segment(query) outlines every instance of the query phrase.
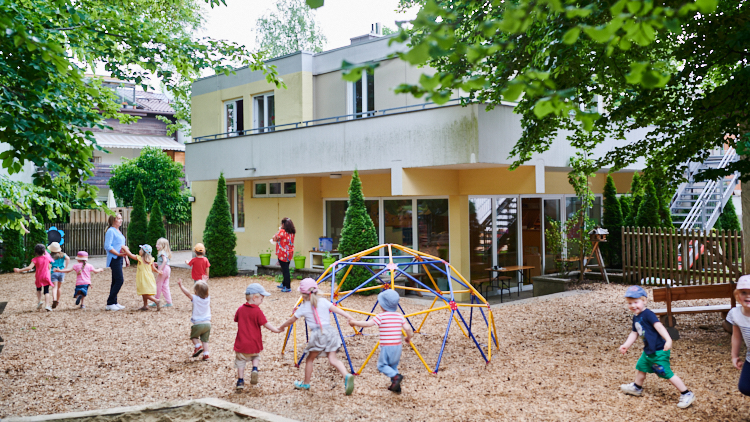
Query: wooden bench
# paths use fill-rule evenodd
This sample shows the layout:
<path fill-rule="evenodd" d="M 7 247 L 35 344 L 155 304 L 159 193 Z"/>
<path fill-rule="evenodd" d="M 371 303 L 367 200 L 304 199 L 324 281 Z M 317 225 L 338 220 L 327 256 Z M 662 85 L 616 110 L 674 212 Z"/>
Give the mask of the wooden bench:
<path fill-rule="evenodd" d="M 720 312 L 723 320 L 731 308 L 736 307 L 736 301 L 733 294 L 735 287 L 735 283 L 724 283 L 720 284 L 670 287 L 653 289 L 653 302 L 666 302 L 668 308 L 664 309 L 654 309 L 653 312 L 657 315 L 666 327 L 674 327 L 676 323 L 674 318 L 674 314 L 686 314 Z M 731 304 L 721 305 L 700 306 L 676 308 L 672 308 L 671 301 L 688 300 L 711 299 L 719 299 L 726 298 L 730 299 Z"/>
<path fill-rule="evenodd" d="M 499 276 L 492 278 L 486 277 L 488 278 L 471 279 L 470 283 L 477 288 L 482 295 L 486 298 L 489 291 L 494 285 L 493 282 L 497 280 L 500 284 L 497 288 L 501 288 L 501 294 L 502 296 L 502 291 L 505 280 L 511 280 L 511 277 L 507 276 Z M 482 286 L 484 283 L 488 283 L 487 287 L 482 294 Z"/>

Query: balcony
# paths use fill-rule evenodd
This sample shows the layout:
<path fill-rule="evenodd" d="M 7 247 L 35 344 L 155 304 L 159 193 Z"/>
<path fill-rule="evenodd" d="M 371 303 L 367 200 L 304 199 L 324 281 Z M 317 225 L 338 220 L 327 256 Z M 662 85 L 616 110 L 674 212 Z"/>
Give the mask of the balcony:
<path fill-rule="evenodd" d="M 520 115 L 513 113 L 513 104 L 501 105 L 487 111 L 484 104 L 473 103 L 463 106 L 456 100 L 442 107 L 431 103 L 328 118 L 232 133 L 225 133 L 195 138 L 193 142 L 186 145 L 186 171 L 191 181 L 216 180 L 220 171 L 229 179 L 266 178 L 296 176 L 315 176 L 351 171 L 355 169 L 380 171 L 404 168 L 437 167 L 451 169 L 506 166 L 513 162 L 510 152 L 522 133 Z M 576 153 L 565 138 L 567 134 L 562 132 L 553 141 L 549 151 L 535 156 L 530 165 L 538 164 L 540 159 L 546 167 L 568 168 L 568 159 Z M 608 140 L 597 147 L 594 155 L 604 155 L 614 147 L 628 142 L 642 133 L 628 134 L 627 140 Z"/>

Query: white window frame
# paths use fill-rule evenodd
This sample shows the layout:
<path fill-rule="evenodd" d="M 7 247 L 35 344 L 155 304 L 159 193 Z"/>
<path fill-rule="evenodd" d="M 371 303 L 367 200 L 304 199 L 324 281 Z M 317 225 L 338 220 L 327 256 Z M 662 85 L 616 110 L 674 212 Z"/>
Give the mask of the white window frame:
<path fill-rule="evenodd" d="M 292 182 L 297 183 L 296 178 L 290 179 L 274 179 L 253 181 L 252 198 L 266 198 L 271 197 L 275 198 L 282 197 L 288 197 L 286 198 L 296 197 L 296 188 L 294 194 L 284 194 L 284 184 Z M 270 194 L 270 183 L 281 183 L 281 194 Z M 266 194 L 256 194 L 256 185 L 262 185 L 266 185 Z"/>
<path fill-rule="evenodd" d="M 235 114 L 233 122 L 232 130 L 226 130 L 228 136 L 238 136 L 237 130 L 237 117 L 238 119 L 237 110 L 237 101 L 243 101 L 243 111 L 244 109 L 244 98 L 234 98 L 236 99 L 228 100 L 223 102 L 223 122 L 222 124 L 224 129 L 228 129 L 226 125 L 227 123 L 227 106 L 233 103 L 234 107 Z M 243 117 L 243 123 L 244 121 L 244 115 Z M 229 133 L 234 132 L 236 133 Z"/>
<path fill-rule="evenodd" d="M 253 128 L 255 133 L 271 132 L 275 130 L 275 125 L 270 125 L 269 116 L 268 97 L 275 97 L 275 93 L 276 92 L 273 91 L 269 92 L 255 95 L 252 97 L 253 117 Z M 263 121 L 266 122 L 264 126 L 259 126 L 258 108 L 256 107 L 256 103 L 259 98 L 263 98 Z M 263 127 L 269 127 L 269 129 L 263 130 L 257 130 Z M 274 110 L 275 108 L 275 98 L 274 99 Z"/>
<path fill-rule="evenodd" d="M 362 91 L 362 113 L 368 113 L 368 114 L 362 114 L 355 118 L 367 118 L 374 114 L 370 114 L 368 112 L 376 111 L 367 109 L 368 101 L 368 96 L 367 83 L 369 76 L 374 78 L 374 74 L 370 76 L 367 71 L 363 71 L 361 81 Z M 347 114 L 352 115 L 356 113 L 356 107 L 354 95 L 355 93 L 356 82 L 347 82 Z M 348 120 L 354 119 L 356 116 L 350 116 Z"/>
<path fill-rule="evenodd" d="M 234 205 L 233 214 L 233 220 L 232 224 L 235 232 L 244 232 L 246 227 L 238 227 L 238 190 L 235 188 L 233 192 L 234 197 L 232 201 Z M 244 186 L 244 182 L 239 182 L 235 183 L 227 183 L 227 189 L 230 186 Z M 244 196 L 243 198 L 243 206 L 244 204 Z"/>

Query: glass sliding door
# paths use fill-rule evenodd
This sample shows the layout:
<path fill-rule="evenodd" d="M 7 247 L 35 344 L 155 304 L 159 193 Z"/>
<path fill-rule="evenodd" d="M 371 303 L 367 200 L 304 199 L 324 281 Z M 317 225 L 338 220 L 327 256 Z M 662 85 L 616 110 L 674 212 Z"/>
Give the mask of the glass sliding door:
<path fill-rule="evenodd" d="M 410 248 L 414 247 L 412 220 L 412 199 L 400 199 L 398 200 L 383 200 L 384 234 L 383 243 L 390 243 L 399 244 Z M 401 255 L 395 251 L 394 251 L 394 255 Z"/>
<path fill-rule="evenodd" d="M 496 253 L 497 258 L 496 265 L 503 267 L 515 266 L 519 263 L 518 210 L 518 198 L 514 197 L 510 198 L 496 198 L 495 202 L 496 244 Z"/>
<path fill-rule="evenodd" d="M 523 265 L 535 267 L 525 274 L 532 276 L 537 276 L 542 274 L 542 224 L 543 220 L 542 209 L 542 198 L 522 198 L 522 216 L 521 220 L 522 224 Z"/>
<path fill-rule="evenodd" d="M 555 251 L 552 247 L 552 239 L 549 239 L 546 232 L 551 229 L 551 223 L 556 222 L 561 225 L 560 204 L 560 199 L 544 199 L 544 260 L 543 265 L 545 274 L 549 274 L 557 272 L 556 258 L 562 258 L 559 254 L 560 251 Z"/>
<path fill-rule="evenodd" d="M 333 249 L 337 251 L 340 242 L 344 219 L 348 204 L 347 200 L 327 200 L 325 203 L 326 208 L 325 227 L 325 232 L 326 236 L 332 238 L 333 242 Z M 366 200 L 365 205 L 372 220 L 376 231 L 378 231 L 379 225 L 379 200 Z"/>
<path fill-rule="evenodd" d="M 470 276 L 473 281 L 489 277 L 486 269 L 493 265 L 493 210 L 491 198 L 469 198 L 469 205 L 470 262 Z"/>
<path fill-rule="evenodd" d="M 448 199 L 417 199 L 418 220 L 418 251 L 449 261 L 449 226 Z"/>

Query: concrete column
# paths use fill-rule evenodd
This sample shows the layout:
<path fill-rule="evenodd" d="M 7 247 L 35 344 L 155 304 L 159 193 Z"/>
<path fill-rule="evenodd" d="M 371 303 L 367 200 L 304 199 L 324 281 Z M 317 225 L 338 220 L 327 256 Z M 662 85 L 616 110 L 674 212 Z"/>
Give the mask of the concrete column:
<path fill-rule="evenodd" d="M 403 195 L 403 175 L 402 160 L 393 160 L 391 166 L 391 196 L 399 196 Z"/>
<path fill-rule="evenodd" d="M 450 248 L 449 261 L 454 268 L 461 273 L 464 278 L 470 281 L 470 264 L 469 219 L 469 203 L 468 196 L 464 195 L 451 195 L 449 198 L 449 216 Z M 456 300 L 462 302 L 467 301 L 471 298 L 469 294 L 460 294 L 456 296 Z M 452 287 L 456 290 L 465 288 L 454 282 Z"/>

